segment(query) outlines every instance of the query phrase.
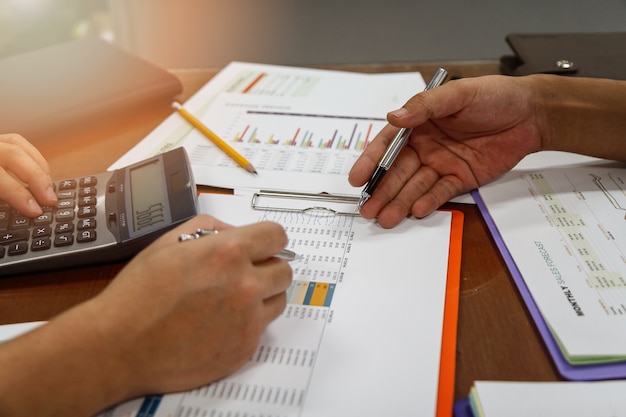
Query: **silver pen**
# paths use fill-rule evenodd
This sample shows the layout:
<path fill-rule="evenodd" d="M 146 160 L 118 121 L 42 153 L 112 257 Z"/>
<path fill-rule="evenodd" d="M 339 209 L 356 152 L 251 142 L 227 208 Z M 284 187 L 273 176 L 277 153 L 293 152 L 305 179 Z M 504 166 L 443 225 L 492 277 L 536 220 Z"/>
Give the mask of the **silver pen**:
<path fill-rule="evenodd" d="M 193 239 L 197 239 L 203 236 L 207 235 L 216 234 L 220 232 L 215 229 L 197 229 L 195 233 L 191 234 L 183 234 L 179 235 L 179 240 L 181 242 Z M 285 249 L 275 255 L 275 257 L 289 261 L 299 261 L 303 259 L 303 256 L 296 253 L 287 249 Z"/>
<path fill-rule="evenodd" d="M 412 131 L 412 128 L 401 128 L 396 135 L 387 148 L 372 176 L 363 190 L 358 205 L 359 210 L 371 196 L 386 173 L 393 163 L 399 153 L 406 143 Z M 447 75 L 447 71 L 442 68 L 438 68 L 433 77 L 425 88 L 424 91 L 434 88 L 442 84 Z"/>

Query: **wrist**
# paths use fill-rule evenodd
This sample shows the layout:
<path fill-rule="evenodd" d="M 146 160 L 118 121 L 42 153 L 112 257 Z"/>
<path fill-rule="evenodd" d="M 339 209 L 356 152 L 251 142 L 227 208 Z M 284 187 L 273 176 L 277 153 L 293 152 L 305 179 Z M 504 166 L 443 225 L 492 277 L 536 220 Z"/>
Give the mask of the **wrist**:
<path fill-rule="evenodd" d="M 532 93 L 536 107 L 537 120 L 542 138 L 542 150 L 553 150 L 571 152 L 604 158 L 625 160 L 626 156 L 626 148 L 622 144 L 623 133 L 626 128 L 626 82 L 614 80 L 585 78 L 551 75 L 532 75 L 525 78 Z"/>

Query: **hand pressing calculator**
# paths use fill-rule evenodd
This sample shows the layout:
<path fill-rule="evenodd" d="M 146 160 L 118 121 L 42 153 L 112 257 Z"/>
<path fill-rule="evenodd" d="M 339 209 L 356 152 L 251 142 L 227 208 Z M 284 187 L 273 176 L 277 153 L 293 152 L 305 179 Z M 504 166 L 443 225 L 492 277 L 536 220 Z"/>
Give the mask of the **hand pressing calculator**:
<path fill-rule="evenodd" d="M 58 204 L 54 207 L 43 207 L 43 214 L 36 218 L 28 218 L 0 200 L 0 276 L 66 267 L 120 260 L 131 257 L 167 230 L 197 214 L 197 193 L 185 148 L 178 148 L 118 170 L 55 182 Z"/>

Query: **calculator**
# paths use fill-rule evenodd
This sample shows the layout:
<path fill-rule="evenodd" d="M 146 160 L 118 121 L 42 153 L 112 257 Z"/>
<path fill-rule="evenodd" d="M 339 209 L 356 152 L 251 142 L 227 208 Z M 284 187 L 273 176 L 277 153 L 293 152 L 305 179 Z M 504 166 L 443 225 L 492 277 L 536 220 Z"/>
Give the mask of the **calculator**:
<path fill-rule="evenodd" d="M 28 218 L 4 202 L 0 201 L 0 276 L 122 260 L 129 258 L 145 247 L 166 231 L 197 214 L 197 191 L 185 148 L 180 147 L 117 170 L 53 182 L 59 202 L 53 207 L 43 207 L 43 213 L 35 218 Z"/>

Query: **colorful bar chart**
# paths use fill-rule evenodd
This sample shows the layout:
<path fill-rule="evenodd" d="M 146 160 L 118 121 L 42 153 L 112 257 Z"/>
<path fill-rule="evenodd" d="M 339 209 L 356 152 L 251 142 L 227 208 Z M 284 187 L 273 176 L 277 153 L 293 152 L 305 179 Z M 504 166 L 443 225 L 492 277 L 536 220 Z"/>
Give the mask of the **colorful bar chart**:
<path fill-rule="evenodd" d="M 384 119 L 378 118 L 299 113 L 258 111 L 247 111 L 243 119 L 246 124 L 231 133 L 230 139 L 233 143 L 246 144 L 257 144 L 280 145 L 303 149 L 327 149 L 361 151 L 366 148 L 369 143 L 384 123 Z"/>
<path fill-rule="evenodd" d="M 287 302 L 291 304 L 325 307 L 330 307 L 331 302 L 335 291 L 336 284 L 323 282 L 301 281 L 294 281 L 287 291 Z"/>

